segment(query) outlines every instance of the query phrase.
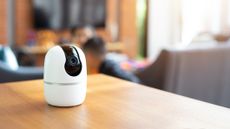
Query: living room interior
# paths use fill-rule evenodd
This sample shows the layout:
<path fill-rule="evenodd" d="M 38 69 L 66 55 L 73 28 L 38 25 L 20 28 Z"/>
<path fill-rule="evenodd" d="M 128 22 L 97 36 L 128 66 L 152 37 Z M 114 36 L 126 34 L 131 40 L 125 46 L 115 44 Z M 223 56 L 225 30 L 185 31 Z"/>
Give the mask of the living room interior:
<path fill-rule="evenodd" d="M 24 115 L 18 112 L 23 111 L 27 115 L 25 108 L 36 110 L 36 104 L 39 111 L 34 111 L 36 115 L 31 114 L 33 119 L 41 123 L 36 128 L 51 128 L 49 122 L 53 124 L 59 123 L 53 127 L 60 128 L 68 127 L 73 128 L 79 127 L 86 128 L 108 128 L 176 128 L 195 127 L 230 128 L 226 121 L 217 121 L 213 126 L 209 125 L 212 121 L 210 114 L 218 114 L 218 117 L 228 118 L 230 105 L 230 4 L 230 0 L 1 0 L 0 5 L 0 110 L 0 115 L 7 115 L 5 111 L 13 114 L 16 122 L 8 126 L 5 121 L 13 118 L 0 118 L 0 128 L 8 127 L 30 128 L 37 124 L 32 122 L 27 124 L 21 121 L 20 117 L 27 119 Z M 67 62 L 69 58 L 64 48 L 68 46 L 78 53 L 78 60 L 71 59 L 72 63 L 82 63 L 80 69 L 87 69 L 86 75 L 77 73 L 75 79 L 83 81 L 87 77 L 87 84 L 86 99 L 78 106 L 65 110 L 65 108 L 54 108 L 51 100 L 47 100 L 47 96 L 54 96 L 54 92 L 43 95 L 43 87 L 49 84 L 68 85 L 74 83 L 64 84 L 65 81 L 70 81 L 69 77 L 61 77 L 67 75 L 57 75 L 67 65 L 55 70 L 62 60 L 60 55 L 51 61 L 49 53 L 57 46 L 63 49 Z M 192 108 L 185 109 L 193 104 L 194 112 L 202 114 L 201 119 L 208 120 L 203 123 L 195 118 L 193 126 L 193 113 Z M 168 122 L 168 126 L 155 122 L 151 123 L 151 120 L 155 120 L 152 115 L 157 115 L 161 119 Z M 162 115 L 166 112 L 174 117 L 169 117 L 165 118 L 153 111 L 155 106 Z M 45 79 L 52 75 L 60 82 L 50 82 Z M 90 120 L 97 120 L 103 124 L 99 126 Z M 173 105 L 172 112 L 165 107 Z M 51 120 L 51 116 L 64 117 Z M 102 114 L 103 110 L 115 113 Z M 123 112 L 129 116 L 118 115 L 117 113 Z M 97 102 L 105 104 L 101 109 Z M 201 111 L 202 108 L 211 109 L 206 112 Z M 74 121 L 74 115 L 82 120 Z M 182 113 L 174 114 L 173 109 Z M 39 117 L 48 118 L 47 122 Z M 164 105 L 163 101 L 167 101 L 169 105 Z M 132 114 L 135 110 L 140 115 Z M 85 66 L 83 57 L 87 59 Z M 145 121 L 145 116 L 151 119 Z M 182 118 L 188 118 L 183 123 Z M 115 103 L 115 107 L 108 108 Z M 82 58 L 81 51 L 85 54 Z M 51 68 L 48 64 L 54 64 Z M 57 95 L 62 96 L 61 91 Z M 4 98 L 10 98 L 7 102 Z M 135 117 L 139 122 L 135 123 Z M 178 124 L 174 123 L 177 118 Z M 74 113 L 72 117 L 69 112 Z M 188 116 L 181 115 L 188 113 Z M 19 110 L 14 109 L 19 106 Z M 77 75 L 86 77 L 78 77 Z M 163 105 L 161 109 L 159 105 Z"/>

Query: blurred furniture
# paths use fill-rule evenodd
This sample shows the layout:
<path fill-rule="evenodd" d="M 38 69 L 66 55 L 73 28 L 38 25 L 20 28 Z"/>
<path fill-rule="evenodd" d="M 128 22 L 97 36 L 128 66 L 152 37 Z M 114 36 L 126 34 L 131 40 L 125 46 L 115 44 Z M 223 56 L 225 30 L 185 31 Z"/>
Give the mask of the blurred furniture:
<path fill-rule="evenodd" d="M 18 69 L 14 70 L 10 68 L 4 63 L 0 61 L 0 83 L 7 82 L 20 81 L 24 80 L 41 79 L 43 78 L 43 68 L 27 67 L 19 67 Z"/>
<path fill-rule="evenodd" d="M 46 52 L 50 49 L 49 48 L 53 47 L 52 46 L 46 47 L 48 46 L 34 46 L 28 47 L 30 46 L 25 46 L 20 48 L 19 47 L 19 51 L 20 51 L 26 55 L 30 56 L 34 56 L 35 58 L 35 65 L 38 66 L 43 66 L 44 64 L 44 60 Z"/>
<path fill-rule="evenodd" d="M 56 33 L 52 30 L 40 30 L 42 31 L 38 31 L 36 37 L 37 35 L 36 39 L 35 39 L 38 46 L 42 46 L 46 48 L 53 47 L 51 46 L 55 45 L 55 42 L 58 42 L 58 38 Z"/>
<path fill-rule="evenodd" d="M 147 68 L 137 74 L 137 75 L 141 80 L 143 84 L 168 91 L 178 94 L 190 97 L 212 103 L 228 107 L 230 107 L 230 53 L 230 45 L 218 45 L 214 47 L 206 47 L 196 48 L 181 50 L 163 50 L 156 61 L 151 65 Z"/>
<path fill-rule="evenodd" d="M 19 67 L 17 61 L 17 60 L 13 52 L 10 47 L 6 46 L 1 46 L 0 44 L 0 61 L 5 63 L 6 64 L 7 64 L 10 69 L 17 69 Z"/>
<path fill-rule="evenodd" d="M 25 53 L 32 54 L 45 54 L 48 50 L 50 48 L 54 46 L 52 45 L 50 46 L 30 46 L 32 47 L 28 46 L 25 46 L 21 47 L 21 51 L 22 49 Z M 124 44 L 120 42 L 113 42 L 111 43 L 107 43 L 106 46 L 108 51 L 114 51 L 123 52 L 124 50 Z"/>
<path fill-rule="evenodd" d="M 106 44 L 107 51 L 112 52 L 119 52 L 123 53 L 125 49 L 125 47 L 124 43 L 120 42 L 110 42 Z"/>
<path fill-rule="evenodd" d="M 39 79 L 43 78 L 43 68 L 29 67 L 22 67 L 18 66 L 18 64 L 15 56 L 13 52 L 10 48 L 10 47 L 1 46 L 0 49 L 0 83 L 5 82 L 20 81 L 24 80 Z"/>
<path fill-rule="evenodd" d="M 29 55 L 34 55 L 36 58 L 36 66 L 43 66 L 44 62 L 44 58 L 46 53 L 48 50 L 48 49 L 52 47 L 52 45 L 50 46 L 24 46 L 20 48 L 20 52 L 21 51 L 26 54 Z M 115 42 L 111 43 L 107 43 L 107 47 L 106 45 L 108 51 L 111 52 L 122 52 L 120 53 L 124 52 L 125 47 L 123 43 L 119 42 Z"/>
<path fill-rule="evenodd" d="M 88 76 L 88 83 L 87 96 L 85 101 L 82 105 L 69 108 L 61 108 L 50 106 L 45 102 L 43 94 L 43 81 L 41 80 L 10 83 L 0 84 L 0 129 L 11 129 L 15 128 L 20 129 L 30 128 L 37 129 L 47 129 L 51 128 L 58 129 L 76 129 L 80 128 L 95 129 L 153 129 L 151 128 L 160 129 L 178 129 L 195 128 L 199 129 L 203 128 L 208 129 L 230 129 L 229 119 L 230 121 L 230 109 L 184 97 L 147 87 L 137 84 L 100 74 L 101 75 L 92 75 Z"/>

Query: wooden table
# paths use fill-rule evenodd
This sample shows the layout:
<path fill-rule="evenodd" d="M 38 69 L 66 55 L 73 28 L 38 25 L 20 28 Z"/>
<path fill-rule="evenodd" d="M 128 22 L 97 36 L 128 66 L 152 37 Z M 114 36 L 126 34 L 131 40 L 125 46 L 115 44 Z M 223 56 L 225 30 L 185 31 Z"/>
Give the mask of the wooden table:
<path fill-rule="evenodd" d="M 80 106 L 68 108 L 58 108 L 47 105 L 43 96 L 43 84 L 42 80 L 38 80 L 0 84 L 0 129 L 230 129 L 230 109 L 192 99 L 173 94 L 147 87 L 103 75 L 92 75 L 88 77 L 88 88 L 86 101 Z"/>

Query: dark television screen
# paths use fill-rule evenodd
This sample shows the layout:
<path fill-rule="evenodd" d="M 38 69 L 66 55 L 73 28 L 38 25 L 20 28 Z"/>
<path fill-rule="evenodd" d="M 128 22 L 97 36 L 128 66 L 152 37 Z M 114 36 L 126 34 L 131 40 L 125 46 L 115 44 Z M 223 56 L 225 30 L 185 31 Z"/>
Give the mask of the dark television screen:
<path fill-rule="evenodd" d="M 95 27 L 105 27 L 106 17 L 106 0 L 33 0 L 33 14 L 34 28 L 39 29 L 60 29 L 73 27 L 83 25 L 91 25 Z"/>

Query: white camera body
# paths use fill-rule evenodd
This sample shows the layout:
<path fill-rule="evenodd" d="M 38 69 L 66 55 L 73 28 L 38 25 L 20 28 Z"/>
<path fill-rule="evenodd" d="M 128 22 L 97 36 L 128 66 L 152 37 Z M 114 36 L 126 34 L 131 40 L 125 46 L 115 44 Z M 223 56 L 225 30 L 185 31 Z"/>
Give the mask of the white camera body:
<path fill-rule="evenodd" d="M 73 45 L 65 45 L 61 46 L 56 46 L 50 49 L 47 53 L 45 57 L 44 68 L 44 93 L 45 99 L 49 105 L 64 107 L 79 105 L 83 103 L 85 99 L 86 95 L 87 85 L 87 69 L 85 56 L 82 50 L 79 48 Z"/>

